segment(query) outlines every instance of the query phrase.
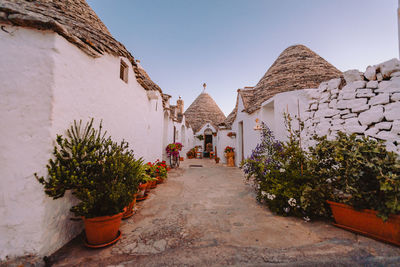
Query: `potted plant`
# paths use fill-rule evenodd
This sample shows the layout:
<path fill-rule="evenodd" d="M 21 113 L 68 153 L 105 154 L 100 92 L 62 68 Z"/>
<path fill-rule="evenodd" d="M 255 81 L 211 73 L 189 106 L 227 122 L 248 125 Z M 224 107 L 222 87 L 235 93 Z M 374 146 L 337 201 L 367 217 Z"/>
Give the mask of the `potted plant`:
<path fill-rule="evenodd" d="M 227 146 L 224 150 L 225 155 L 227 159 L 228 166 L 233 167 L 235 166 L 234 159 L 234 148 L 229 146 Z"/>
<path fill-rule="evenodd" d="M 236 133 L 234 132 L 230 132 L 226 135 L 231 138 L 232 138 L 236 137 Z"/>
<path fill-rule="evenodd" d="M 215 157 L 215 162 L 218 164 L 220 160 L 220 158 L 219 157 Z"/>
<path fill-rule="evenodd" d="M 324 174 L 331 182 L 336 193 L 328 202 L 331 207 L 334 218 L 336 222 L 336 226 L 395 244 L 400 246 L 400 160 L 395 153 L 387 151 L 383 142 L 364 137 L 360 138 L 356 134 L 349 135 L 340 132 L 335 140 L 329 142 L 325 137 L 318 139 L 319 143 L 312 152 L 315 156 L 320 154 L 318 167 L 324 170 Z M 329 168 L 323 165 L 329 162 Z"/>
<path fill-rule="evenodd" d="M 195 137 L 198 138 L 200 141 L 204 140 L 204 136 L 200 134 Z"/>
<path fill-rule="evenodd" d="M 151 165 L 153 166 L 151 176 L 155 178 L 157 184 L 163 183 L 163 182 L 167 177 L 167 166 L 165 161 L 161 161 L 157 160 Z"/>
<path fill-rule="evenodd" d="M 195 148 L 191 149 L 185 154 L 187 155 L 188 159 L 191 159 L 195 157 L 195 149 L 193 149 Z"/>
<path fill-rule="evenodd" d="M 82 122 L 75 122 L 67 131 L 66 136 L 57 135 L 56 142 L 53 152 L 53 156 L 47 166 L 48 175 L 47 179 L 39 176 L 35 173 L 37 180 L 44 185 L 44 190 L 47 195 L 55 199 L 63 197 L 66 191 L 70 190 L 79 202 L 70 209 L 74 214 L 83 218 L 86 236 L 86 245 L 90 247 L 102 247 L 116 242 L 120 237 L 119 227 L 123 213 L 124 208 L 132 202 L 143 175 L 143 163 L 141 159 L 135 159 L 133 152 L 130 150 L 127 142 L 116 143 L 109 137 L 105 137 L 106 133 L 102 133 L 102 127 L 101 122 L 98 131 L 93 128 L 93 119 L 82 128 Z"/>

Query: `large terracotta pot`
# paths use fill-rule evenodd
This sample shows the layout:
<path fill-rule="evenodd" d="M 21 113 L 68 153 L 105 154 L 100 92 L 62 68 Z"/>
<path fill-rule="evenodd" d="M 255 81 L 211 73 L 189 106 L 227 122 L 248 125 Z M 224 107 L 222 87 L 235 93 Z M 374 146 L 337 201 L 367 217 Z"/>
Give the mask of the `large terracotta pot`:
<path fill-rule="evenodd" d="M 149 193 L 152 185 L 152 182 L 150 181 L 149 180 L 146 184 L 146 186 L 145 193 Z"/>
<path fill-rule="evenodd" d="M 233 167 L 235 166 L 234 159 L 234 152 L 228 152 L 227 154 L 226 152 L 227 164 L 228 166 Z"/>
<path fill-rule="evenodd" d="M 156 181 L 158 185 L 159 184 L 160 184 L 164 182 L 164 179 L 159 176 L 155 178 L 158 180 Z"/>
<path fill-rule="evenodd" d="M 106 244 L 111 242 L 117 238 L 120 225 L 123 214 L 124 213 L 120 213 L 112 216 L 106 216 L 91 218 L 83 218 L 84 222 L 86 238 L 88 244 L 93 245 L 99 245 Z"/>
<path fill-rule="evenodd" d="M 336 223 L 334 225 L 342 228 L 348 230 L 362 234 L 373 238 L 391 243 L 400 246 L 400 215 L 393 215 L 385 222 L 380 218 L 376 216 L 377 212 L 372 210 L 365 209 L 365 210 L 358 211 L 347 205 L 330 201 L 327 201 L 330 205 Z"/>
<path fill-rule="evenodd" d="M 121 219 L 126 219 L 130 217 L 134 214 L 134 208 L 136 203 L 136 199 L 138 194 L 134 194 L 133 200 L 132 201 L 126 208 L 123 214 L 123 218 Z"/>
<path fill-rule="evenodd" d="M 149 181 L 150 185 L 150 189 L 152 189 L 156 188 L 157 184 L 157 180 L 152 180 L 150 183 Z"/>

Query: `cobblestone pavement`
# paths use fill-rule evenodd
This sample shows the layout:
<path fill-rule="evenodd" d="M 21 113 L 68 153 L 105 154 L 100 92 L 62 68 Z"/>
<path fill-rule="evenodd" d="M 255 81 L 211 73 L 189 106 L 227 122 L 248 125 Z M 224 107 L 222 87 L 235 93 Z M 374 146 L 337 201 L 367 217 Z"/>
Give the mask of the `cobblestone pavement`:
<path fill-rule="evenodd" d="M 254 193 L 250 185 L 246 184 L 241 171 L 237 168 L 230 168 L 207 159 L 199 160 L 193 159 L 184 161 L 179 170 L 172 170 L 166 183 L 160 185 L 150 193 L 150 198 L 138 204 L 136 214 L 132 217 L 122 222 L 121 229 L 123 235 L 120 241 L 111 247 L 95 250 L 84 248 L 80 236 L 50 257 L 50 262 L 56 266 L 225 266 L 229 265 L 240 266 L 290 265 L 295 266 L 345 266 L 349 265 L 360 266 L 390 265 L 400 266 L 400 248 L 383 243 L 333 227 L 329 222 L 306 222 L 300 219 L 275 216 L 266 208 L 256 202 Z M 189 167 L 194 164 L 204 167 Z"/>

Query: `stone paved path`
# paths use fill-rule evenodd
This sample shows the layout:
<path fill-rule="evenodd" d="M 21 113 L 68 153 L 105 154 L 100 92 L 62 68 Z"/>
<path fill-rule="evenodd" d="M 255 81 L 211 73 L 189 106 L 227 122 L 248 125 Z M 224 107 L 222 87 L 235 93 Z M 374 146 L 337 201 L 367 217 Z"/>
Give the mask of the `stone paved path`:
<path fill-rule="evenodd" d="M 300 219 L 275 216 L 264 207 L 256 202 L 252 188 L 245 184 L 241 171 L 237 168 L 228 168 L 207 159 L 201 160 L 185 160 L 181 169 L 172 171 L 167 182 L 154 189 L 148 199 L 138 205 L 136 214 L 122 223 L 121 229 L 123 235 L 120 241 L 112 247 L 98 250 L 85 249 L 79 237 L 50 257 L 55 266 L 227 266 L 304 265 L 308 266 L 333 265 L 347 266 L 386 265 L 400 266 L 400 248 L 389 245 L 333 227 L 327 222 L 305 222 Z M 189 167 L 189 164 L 203 164 L 201 168 Z"/>

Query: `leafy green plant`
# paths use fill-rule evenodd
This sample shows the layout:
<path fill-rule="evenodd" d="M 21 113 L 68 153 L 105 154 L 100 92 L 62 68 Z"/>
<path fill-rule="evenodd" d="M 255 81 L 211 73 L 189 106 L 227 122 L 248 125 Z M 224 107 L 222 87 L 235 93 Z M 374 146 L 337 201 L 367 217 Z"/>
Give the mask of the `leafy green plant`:
<path fill-rule="evenodd" d="M 360 137 L 355 134 L 349 135 L 340 132 L 335 140 L 329 141 L 325 137 L 317 138 L 318 143 L 315 148 L 309 148 L 313 157 L 312 166 L 316 175 L 320 175 L 328 178 L 336 190 L 336 194 L 332 196 L 332 200 L 350 205 L 357 209 L 370 209 L 377 210 L 380 217 L 385 220 L 388 218 L 389 214 L 396 214 L 400 213 L 400 161 L 395 153 L 387 151 L 383 142 L 374 140 L 367 137 Z"/>
<path fill-rule="evenodd" d="M 195 137 L 201 141 L 204 140 L 204 136 L 200 134 Z"/>
<path fill-rule="evenodd" d="M 35 176 L 40 183 L 44 185 L 45 193 L 49 196 L 55 199 L 63 197 L 67 190 L 71 190 L 73 195 L 79 200 L 79 203 L 70 209 L 77 216 L 82 216 L 89 218 L 116 214 L 122 212 L 123 208 L 131 202 L 140 182 L 145 176 L 145 172 L 142 159 L 135 159 L 132 149 L 130 150 L 127 142 L 123 141 L 119 143 L 112 141 L 111 137 L 106 137 L 106 132 L 102 133 L 102 127 L 101 122 L 98 130 L 93 128 L 93 119 L 82 128 L 82 121 L 76 122 L 68 129 L 65 137 L 58 134 L 56 140 L 57 144 L 54 148 L 53 155 L 47 166 L 48 178 L 40 177 L 35 173 Z"/>
<path fill-rule="evenodd" d="M 296 216 L 305 218 L 307 220 L 311 217 L 319 217 L 330 216 L 330 210 L 326 202 L 330 194 L 329 185 L 324 178 L 315 176 L 309 169 L 309 154 L 301 148 L 301 144 L 300 133 L 304 125 L 299 121 L 299 129 L 294 130 L 292 126 L 293 119 L 289 115 L 285 114 L 285 124 L 288 131 L 288 140 L 285 142 L 276 141 L 272 132 L 265 123 L 261 123 L 261 143 L 256 146 L 251 155 L 242 165 L 243 170 L 247 175 L 248 179 L 253 178 L 256 185 L 257 195 L 258 200 L 263 202 L 268 206 L 270 210 L 280 215 L 287 216 Z"/>

